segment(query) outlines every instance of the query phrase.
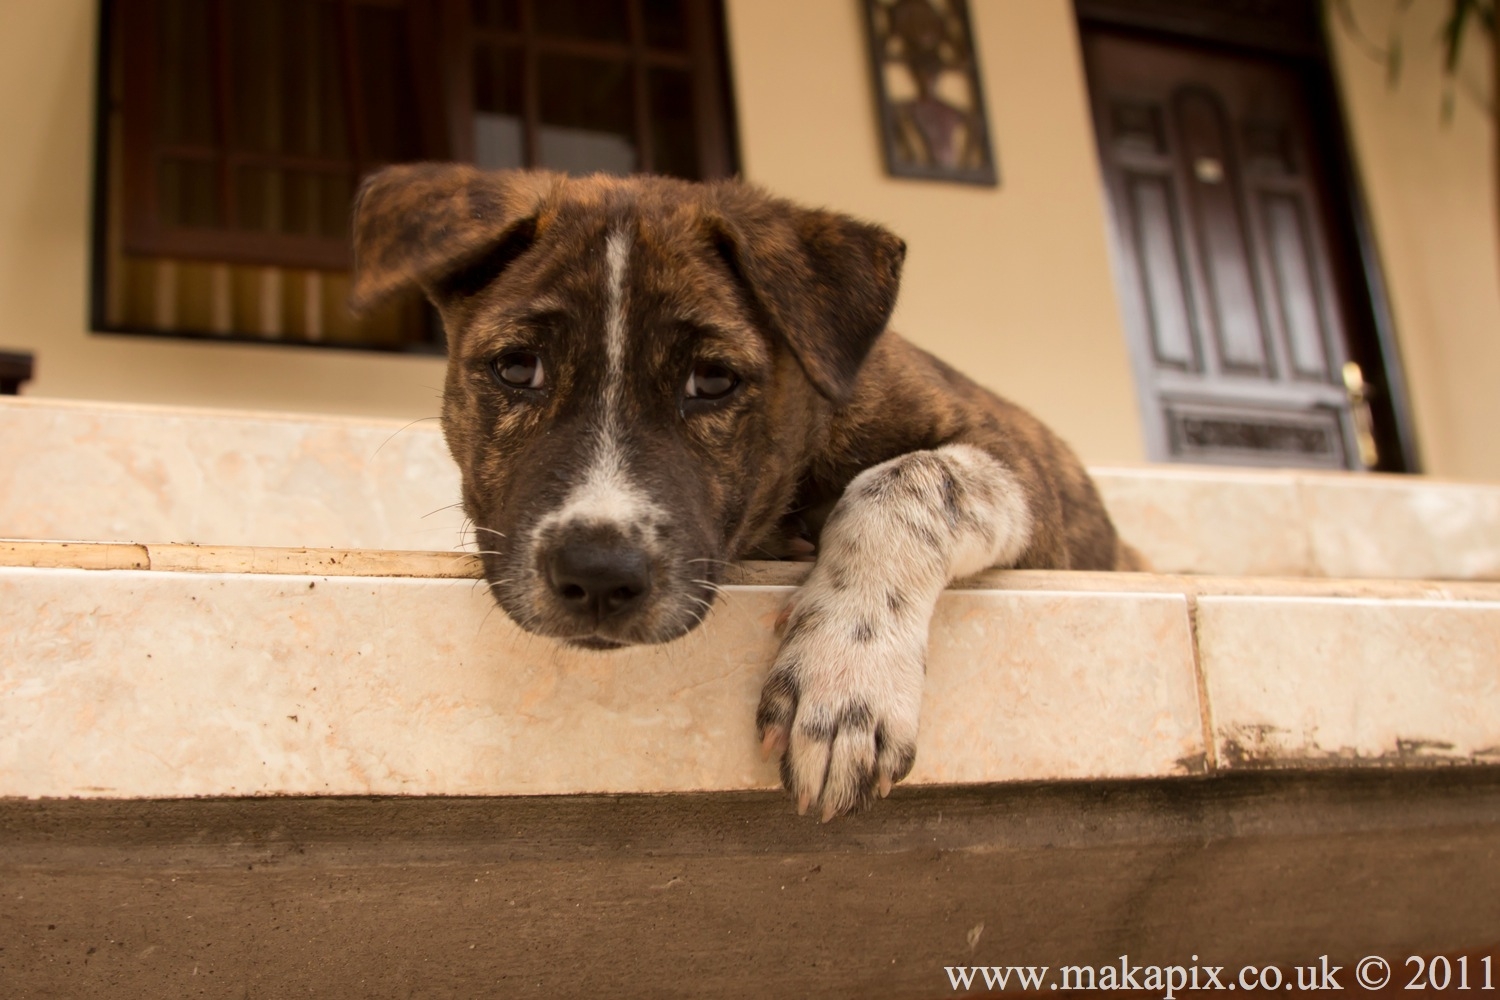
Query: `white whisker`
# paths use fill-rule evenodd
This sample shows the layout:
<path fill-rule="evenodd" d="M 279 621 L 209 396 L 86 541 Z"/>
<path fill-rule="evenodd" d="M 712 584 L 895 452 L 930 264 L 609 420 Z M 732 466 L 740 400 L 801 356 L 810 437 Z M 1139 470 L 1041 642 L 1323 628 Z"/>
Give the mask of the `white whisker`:
<path fill-rule="evenodd" d="M 427 416 L 429 417 L 418 418 L 409 422 L 396 430 L 376 448 L 375 452 L 371 456 L 372 459 L 377 456 L 383 447 L 397 436 L 404 431 L 421 422 L 441 419 L 437 416 Z"/>
<path fill-rule="evenodd" d="M 701 585 L 715 595 L 721 595 L 725 592 L 721 586 L 711 581 L 699 579 L 691 580 L 691 582 Z"/>

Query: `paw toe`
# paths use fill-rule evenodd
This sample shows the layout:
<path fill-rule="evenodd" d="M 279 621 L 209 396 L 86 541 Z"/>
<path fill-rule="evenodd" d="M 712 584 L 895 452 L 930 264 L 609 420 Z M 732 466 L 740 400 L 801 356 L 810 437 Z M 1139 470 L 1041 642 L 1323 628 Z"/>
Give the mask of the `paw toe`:
<path fill-rule="evenodd" d="M 907 777 L 914 764 L 916 752 L 915 738 L 894 738 L 884 724 L 876 727 L 875 738 L 876 772 L 877 770 L 881 797 L 887 796 L 892 786 Z"/>
<path fill-rule="evenodd" d="M 792 669 L 778 668 L 772 672 L 763 686 L 756 718 L 757 730 L 763 741 L 775 730 L 789 731 L 800 700 L 800 688 Z"/>
<path fill-rule="evenodd" d="M 824 820 L 864 807 L 873 801 L 877 780 L 876 744 L 867 709 L 856 713 L 847 712 L 831 745 L 829 763 L 822 796 Z"/>
<path fill-rule="evenodd" d="M 799 721 L 792 731 L 782 767 L 783 784 L 797 799 L 799 814 L 805 814 L 812 803 L 820 801 L 829 769 L 830 746 L 833 734 L 825 728 Z"/>

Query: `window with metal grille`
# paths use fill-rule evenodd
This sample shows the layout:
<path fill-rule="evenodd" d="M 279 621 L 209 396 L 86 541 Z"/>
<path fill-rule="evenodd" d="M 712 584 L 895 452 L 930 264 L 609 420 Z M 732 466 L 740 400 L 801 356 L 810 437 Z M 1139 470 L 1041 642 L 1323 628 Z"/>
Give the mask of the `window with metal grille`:
<path fill-rule="evenodd" d="M 458 63 L 472 74 L 472 84 L 458 89 L 473 102 L 456 116 L 474 122 L 460 155 L 488 168 L 542 165 L 577 172 L 599 169 L 620 173 L 634 170 L 670 174 L 694 179 L 727 176 L 733 172 L 724 102 L 716 6 L 676 0 L 477 0 L 470 8 L 472 56 Z"/>
<path fill-rule="evenodd" d="M 358 320 L 347 313 L 349 203 L 362 175 L 386 163 L 453 158 L 489 167 L 543 166 L 575 173 L 647 171 L 700 179 L 727 176 L 736 169 L 718 0 L 102 0 L 99 148 L 95 237 L 94 328 L 102 331 L 394 349 L 441 350 L 441 331 L 415 295 Z"/>

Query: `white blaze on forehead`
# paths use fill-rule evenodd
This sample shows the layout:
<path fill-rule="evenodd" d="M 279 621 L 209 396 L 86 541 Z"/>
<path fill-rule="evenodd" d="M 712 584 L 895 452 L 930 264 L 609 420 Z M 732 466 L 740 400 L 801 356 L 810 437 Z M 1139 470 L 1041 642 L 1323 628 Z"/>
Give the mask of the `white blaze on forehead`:
<path fill-rule="evenodd" d="M 647 494 L 629 478 L 622 436 L 625 383 L 626 311 L 626 278 L 631 248 L 629 236 L 617 228 L 607 235 L 605 247 L 606 279 L 606 308 L 604 332 L 605 362 L 595 426 L 593 448 L 587 471 L 557 510 L 538 523 L 538 533 L 553 525 L 574 522 L 636 524 L 657 511 Z"/>
<path fill-rule="evenodd" d="M 607 368 L 605 386 L 607 417 L 617 419 L 623 380 L 625 328 L 625 305 L 624 301 L 625 277 L 630 251 L 630 242 L 622 231 L 614 230 L 609 234 L 606 243 L 607 287 L 606 346 Z"/>

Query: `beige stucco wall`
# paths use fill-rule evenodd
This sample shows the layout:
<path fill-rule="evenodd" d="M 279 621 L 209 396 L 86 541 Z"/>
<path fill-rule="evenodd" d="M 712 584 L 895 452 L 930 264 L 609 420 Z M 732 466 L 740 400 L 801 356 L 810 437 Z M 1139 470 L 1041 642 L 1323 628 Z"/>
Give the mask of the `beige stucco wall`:
<path fill-rule="evenodd" d="M 1402 66 L 1394 86 L 1388 82 L 1384 64 L 1364 51 L 1339 18 L 1331 18 L 1330 31 L 1348 125 L 1387 281 L 1426 471 L 1437 475 L 1500 480 L 1500 228 L 1497 223 L 1494 121 L 1480 102 L 1494 102 L 1489 40 L 1472 25 L 1451 120 L 1443 121 L 1440 29 L 1449 0 L 1417 0 L 1401 19 L 1392 21 L 1399 0 L 1352 0 L 1351 8 L 1365 37 L 1384 46 L 1394 23 L 1402 40 Z"/>
<path fill-rule="evenodd" d="M 884 174 L 862 25 L 855 0 L 728 0 L 727 8 L 745 176 L 791 197 L 853 213 L 891 227 L 909 243 L 904 285 L 894 324 L 903 334 L 1042 416 L 1091 461 L 1140 461 L 1144 454 L 1133 384 L 1110 271 L 1103 198 L 1070 0 L 978 0 L 970 4 L 1002 184 L 992 188 L 889 178 Z"/>

